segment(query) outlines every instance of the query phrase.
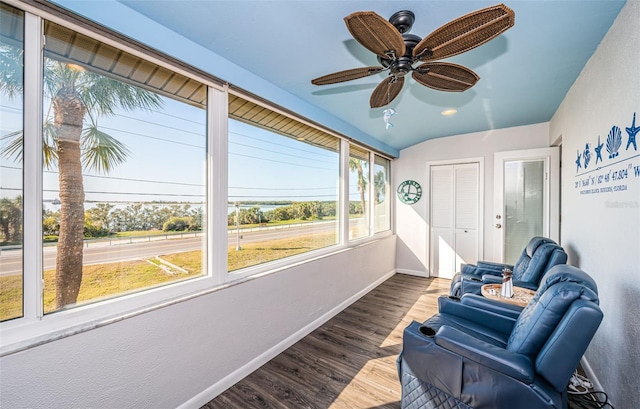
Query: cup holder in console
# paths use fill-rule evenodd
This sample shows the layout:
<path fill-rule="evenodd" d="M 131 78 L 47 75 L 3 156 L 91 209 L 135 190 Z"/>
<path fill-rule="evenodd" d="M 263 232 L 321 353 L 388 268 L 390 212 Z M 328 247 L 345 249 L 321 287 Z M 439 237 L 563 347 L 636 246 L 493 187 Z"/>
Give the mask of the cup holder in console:
<path fill-rule="evenodd" d="M 419 329 L 420 332 L 424 335 L 428 337 L 434 337 L 434 336 L 436 332 L 433 328 L 426 326 L 420 326 Z"/>

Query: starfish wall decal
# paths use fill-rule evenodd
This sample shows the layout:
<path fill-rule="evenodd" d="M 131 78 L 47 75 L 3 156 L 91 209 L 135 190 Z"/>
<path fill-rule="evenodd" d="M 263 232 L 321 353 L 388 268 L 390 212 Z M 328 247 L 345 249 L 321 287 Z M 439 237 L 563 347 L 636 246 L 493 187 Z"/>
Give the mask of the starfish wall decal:
<path fill-rule="evenodd" d="M 601 151 L 604 145 L 604 144 L 600 142 L 600 135 L 598 135 L 598 144 L 594 149 L 594 150 L 596 154 L 596 160 L 595 162 L 597 165 L 598 161 L 603 161 L 602 155 Z"/>
<path fill-rule="evenodd" d="M 631 127 L 629 127 L 625 128 L 629 136 L 628 142 L 626 148 L 627 151 L 632 144 L 635 150 L 637 151 L 636 136 L 640 131 L 640 127 L 636 127 L 635 125 L 636 113 L 634 112 L 632 123 Z"/>

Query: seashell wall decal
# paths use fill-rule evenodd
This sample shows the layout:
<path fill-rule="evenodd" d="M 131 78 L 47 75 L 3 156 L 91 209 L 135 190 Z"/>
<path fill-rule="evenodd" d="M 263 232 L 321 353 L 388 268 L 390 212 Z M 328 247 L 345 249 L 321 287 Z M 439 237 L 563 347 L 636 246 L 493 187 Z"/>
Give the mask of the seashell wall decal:
<path fill-rule="evenodd" d="M 610 131 L 608 135 L 607 140 L 606 147 L 609 154 L 609 159 L 613 159 L 619 155 L 618 149 L 619 150 L 622 144 L 622 136 L 621 131 L 619 127 L 614 125 Z"/>

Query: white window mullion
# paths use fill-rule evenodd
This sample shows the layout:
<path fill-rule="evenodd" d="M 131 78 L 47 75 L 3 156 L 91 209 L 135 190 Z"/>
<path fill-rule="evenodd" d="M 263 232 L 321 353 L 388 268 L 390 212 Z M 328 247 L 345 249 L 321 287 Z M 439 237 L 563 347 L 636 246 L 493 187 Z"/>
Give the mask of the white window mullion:
<path fill-rule="evenodd" d="M 349 159 L 350 155 L 349 148 L 349 141 L 342 139 L 340 147 L 340 170 L 339 215 L 340 216 L 338 225 L 340 230 L 339 232 L 340 244 L 344 245 L 348 243 L 349 239 L 349 172 Z"/>
<path fill-rule="evenodd" d="M 43 317 L 42 246 L 42 134 L 43 50 L 42 18 L 29 13 L 25 13 L 24 56 L 24 99 L 23 176 L 24 180 L 23 213 L 23 232 L 24 316 L 26 320 L 34 320 Z"/>
<path fill-rule="evenodd" d="M 221 89 L 209 87 L 208 92 L 208 150 L 207 154 L 208 160 L 208 195 L 207 236 L 206 244 L 207 250 L 207 263 L 209 274 L 214 278 L 214 282 L 218 284 L 224 283 L 228 276 L 227 270 L 228 250 L 227 208 L 228 198 L 228 88 Z"/>
<path fill-rule="evenodd" d="M 374 199 L 375 195 L 374 188 L 375 160 L 374 162 L 375 157 L 373 152 L 369 152 L 369 175 L 368 198 L 368 204 L 369 226 L 369 236 L 373 236 L 375 233 L 375 206 Z"/>

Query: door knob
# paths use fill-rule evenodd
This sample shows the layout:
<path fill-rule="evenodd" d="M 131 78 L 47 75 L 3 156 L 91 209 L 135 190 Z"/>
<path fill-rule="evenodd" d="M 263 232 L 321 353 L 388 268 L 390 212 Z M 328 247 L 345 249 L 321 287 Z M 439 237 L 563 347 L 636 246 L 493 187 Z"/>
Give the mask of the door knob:
<path fill-rule="evenodd" d="M 499 229 L 503 226 L 501 224 L 497 224 L 494 226 L 498 229 Z"/>

